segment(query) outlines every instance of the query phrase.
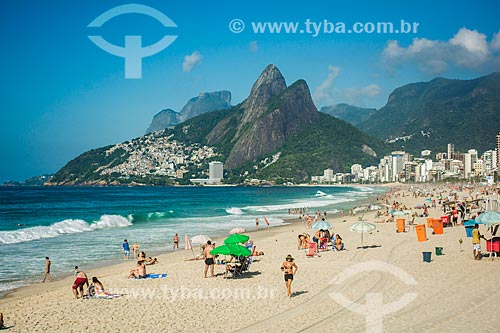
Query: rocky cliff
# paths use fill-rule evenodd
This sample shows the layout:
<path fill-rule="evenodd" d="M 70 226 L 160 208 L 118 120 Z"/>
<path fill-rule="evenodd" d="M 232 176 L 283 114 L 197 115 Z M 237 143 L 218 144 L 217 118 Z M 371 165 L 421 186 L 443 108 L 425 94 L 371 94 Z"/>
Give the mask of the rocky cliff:
<path fill-rule="evenodd" d="M 311 98 L 309 89 L 305 81 L 300 80 L 287 88 L 284 78 L 276 66 L 270 64 L 262 73 L 253 86 L 249 96 L 241 105 L 236 127 L 236 131 L 232 131 L 234 115 L 222 120 L 210 133 L 207 138 L 209 143 L 217 144 L 225 140 L 234 143 L 225 163 L 227 168 L 233 168 L 245 162 L 252 161 L 261 156 L 272 152 L 277 148 L 283 145 L 289 136 L 299 133 L 305 125 L 309 124 L 320 118 Z"/>
<path fill-rule="evenodd" d="M 223 90 L 224 91 L 208 92 L 199 93 L 199 96 L 190 99 L 180 112 L 177 112 L 171 109 L 166 109 L 161 111 L 154 116 L 151 123 L 145 134 L 155 131 L 163 130 L 176 125 L 198 115 L 217 110 L 225 110 L 231 108 L 231 92 Z"/>

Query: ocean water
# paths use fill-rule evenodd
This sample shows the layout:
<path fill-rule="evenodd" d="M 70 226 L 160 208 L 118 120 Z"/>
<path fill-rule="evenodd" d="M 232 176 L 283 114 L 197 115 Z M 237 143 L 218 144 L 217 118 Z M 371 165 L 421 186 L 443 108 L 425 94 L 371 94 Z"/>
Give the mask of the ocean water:
<path fill-rule="evenodd" d="M 255 227 L 255 218 L 260 218 L 260 227 L 265 227 L 264 216 L 268 219 L 272 227 L 282 224 L 288 216 L 288 209 L 307 208 L 311 214 L 318 210 L 333 213 L 340 209 L 354 206 L 357 202 L 384 190 L 379 188 L 361 187 L 272 187 L 268 188 L 248 187 L 0 187 L 0 292 L 42 281 L 46 255 L 52 260 L 52 276 L 56 278 L 70 273 L 75 265 L 85 268 L 111 261 L 121 261 L 123 240 L 127 239 L 131 245 L 136 242 L 149 254 L 171 250 L 175 233 L 179 234 L 181 249 L 184 245 L 184 234 L 191 236 L 203 234 L 213 237 L 226 235 L 233 227 L 242 227 L 252 231 Z"/>

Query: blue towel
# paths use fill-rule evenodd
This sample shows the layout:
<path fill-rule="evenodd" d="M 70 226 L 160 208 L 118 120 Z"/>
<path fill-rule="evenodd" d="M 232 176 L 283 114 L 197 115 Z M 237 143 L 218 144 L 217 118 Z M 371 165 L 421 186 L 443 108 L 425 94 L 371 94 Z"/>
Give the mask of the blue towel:
<path fill-rule="evenodd" d="M 167 277 L 167 274 L 165 273 L 161 274 L 148 274 L 147 273 L 146 278 L 152 279 L 163 278 Z"/>

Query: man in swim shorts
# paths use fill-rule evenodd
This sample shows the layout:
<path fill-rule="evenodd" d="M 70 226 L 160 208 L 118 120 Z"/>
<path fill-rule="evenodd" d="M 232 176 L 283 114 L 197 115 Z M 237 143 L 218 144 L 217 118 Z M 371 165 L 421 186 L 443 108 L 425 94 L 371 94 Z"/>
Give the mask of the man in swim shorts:
<path fill-rule="evenodd" d="M 77 299 L 79 298 L 78 289 L 80 292 L 80 297 L 83 297 L 84 293 L 84 288 L 85 284 L 87 287 L 89 286 L 88 279 L 85 273 L 84 272 L 79 270 L 77 265 L 76 267 L 75 265 L 75 271 L 74 273 L 76 278 L 72 287 L 75 298 Z"/>
<path fill-rule="evenodd" d="M 481 252 L 480 239 L 483 238 L 484 240 L 484 236 L 481 235 L 479 231 L 479 225 L 476 223 L 472 232 L 473 256 L 474 255 L 474 260 L 481 260 L 482 257 Z"/>
<path fill-rule="evenodd" d="M 128 243 L 127 239 L 125 239 L 123 244 L 122 244 L 124 256 L 124 259 L 129 259 L 130 249 L 129 243 Z"/>
<path fill-rule="evenodd" d="M 213 249 L 211 241 L 209 240 L 206 245 L 204 251 L 205 264 L 204 271 L 204 276 L 206 279 L 207 275 L 208 269 L 210 267 L 211 278 L 212 277 L 214 276 L 214 256 L 209 252 L 213 250 Z"/>
<path fill-rule="evenodd" d="M 284 277 L 285 283 L 287 290 L 287 297 L 291 297 L 292 293 L 291 292 L 291 284 L 296 273 L 298 269 L 298 266 L 292 261 L 294 260 L 292 256 L 288 255 L 285 260 L 282 264 L 281 269 L 284 273 Z"/>

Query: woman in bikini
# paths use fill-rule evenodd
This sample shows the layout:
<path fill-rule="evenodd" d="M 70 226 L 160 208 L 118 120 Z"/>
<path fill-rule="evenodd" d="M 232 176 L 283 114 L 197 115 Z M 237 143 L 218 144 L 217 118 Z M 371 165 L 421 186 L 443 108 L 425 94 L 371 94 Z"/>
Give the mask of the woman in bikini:
<path fill-rule="evenodd" d="M 284 273 L 284 278 L 287 290 L 287 296 L 291 298 L 291 284 L 293 280 L 293 278 L 296 273 L 298 269 L 298 267 L 293 261 L 293 257 L 290 255 L 288 255 L 285 260 L 281 265 L 281 269 Z"/>

